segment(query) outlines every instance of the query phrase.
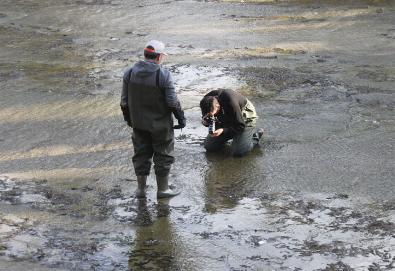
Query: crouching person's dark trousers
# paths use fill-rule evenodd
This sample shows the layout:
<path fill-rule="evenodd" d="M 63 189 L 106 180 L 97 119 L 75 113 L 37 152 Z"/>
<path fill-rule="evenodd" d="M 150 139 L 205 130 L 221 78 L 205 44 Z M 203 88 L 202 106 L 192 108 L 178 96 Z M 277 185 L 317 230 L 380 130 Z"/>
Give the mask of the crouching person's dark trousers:
<path fill-rule="evenodd" d="M 153 158 L 154 165 L 154 169 L 156 176 L 163 177 L 169 175 L 171 166 L 174 162 L 173 149 L 174 151 L 174 133 L 173 129 L 164 130 L 152 132 L 140 130 L 134 128 L 133 131 L 132 138 L 134 149 L 134 154 L 132 159 L 136 176 L 145 176 L 149 175 Z"/>
<path fill-rule="evenodd" d="M 215 152 L 221 150 L 225 144 L 228 140 L 233 139 L 231 146 L 231 151 L 233 156 L 242 156 L 249 152 L 258 142 L 253 139 L 253 135 L 256 129 L 255 127 L 245 127 L 244 131 L 240 134 L 233 136 L 226 135 L 222 134 L 217 137 L 213 137 L 210 135 L 207 136 L 204 143 L 204 146 L 207 152 Z"/>

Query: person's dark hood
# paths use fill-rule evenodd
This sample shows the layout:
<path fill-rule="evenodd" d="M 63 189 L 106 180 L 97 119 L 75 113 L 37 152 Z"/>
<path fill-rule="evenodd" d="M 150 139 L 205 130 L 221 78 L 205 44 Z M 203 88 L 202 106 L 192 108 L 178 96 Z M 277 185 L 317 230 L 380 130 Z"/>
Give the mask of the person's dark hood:
<path fill-rule="evenodd" d="M 132 73 L 137 77 L 146 77 L 157 71 L 160 67 L 159 65 L 153 62 L 145 61 L 139 61 L 133 66 Z"/>

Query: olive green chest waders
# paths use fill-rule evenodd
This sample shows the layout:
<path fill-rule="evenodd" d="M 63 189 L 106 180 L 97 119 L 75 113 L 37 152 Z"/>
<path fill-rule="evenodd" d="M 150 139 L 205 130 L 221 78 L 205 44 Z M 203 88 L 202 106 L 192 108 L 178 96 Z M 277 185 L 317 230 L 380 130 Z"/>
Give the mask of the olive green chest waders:
<path fill-rule="evenodd" d="M 136 197 L 145 197 L 146 181 L 149 174 L 153 158 L 154 165 L 154 169 L 158 186 L 158 197 L 170 197 L 178 194 L 168 188 L 168 177 L 172 163 L 174 162 L 174 156 L 172 155 L 174 148 L 174 137 L 173 122 L 170 110 L 167 107 L 163 91 L 158 87 L 159 69 L 156 76 L 157 86 L 149 86 L 130 82 L 128 86 L 128 101 L 131 123 L 133 130 L 132 138 L 134 149 L 134 154 L 132 160 L 138 182 L 138 188 L 136 192 Z"/>

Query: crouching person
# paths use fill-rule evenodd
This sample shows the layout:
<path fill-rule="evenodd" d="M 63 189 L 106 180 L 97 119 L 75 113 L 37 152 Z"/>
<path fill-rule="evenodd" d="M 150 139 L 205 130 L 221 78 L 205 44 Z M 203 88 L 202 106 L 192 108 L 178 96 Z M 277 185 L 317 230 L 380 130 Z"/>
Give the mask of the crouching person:
<path fill-rule="evenodd" d="M 174 150 L 174 129 L 184 128 L 186 124 L 186 120 L 175 90 L 172 78 L 170 72 L 160 66 L 163 60 L 165 47 L 163 43 L 159 41 L 153 40 L 148 43 L 144 50 L 145 60 L 140 61 L 126 71 L 123 78 L 123 86 L 121 98 L 121 108 L 126 122 L 133 128 L 132 139 L 134 150 L 134 154 L 132 160 L 138 184 L 138 188 L 135 193 L 136 197 L 141 198 L 146 198 L 146 185 L 147 177 L 150 173 L 151 165 L 153 159 L 157 185 L 157 198 L 166 198 L 175 196 L 181 193 L 169 184 L 169 173 L 174 160 L 173 152 Z M 173 126 L 172 112 L 179 124 Z"/>
<path fill-rule="evenodd" d="M 204 146 L 207 152 L 213 152 L 221 150 L 227 141 L 232 140 L 231 150 L 233 156 L 242 156 L 249 152 L 259 141 L 263 134 L 263 129 L 256 129 L 256 121 L 258 118 L 254 106 L 249 100 L 239 93 L 231 90 L 226 89 L 224 90 L 214 90 L 205 95 L 200 102 L 200 106 L 202 114 L 202 125 L 209 127 L 209 133 L 205 139 Z"/>

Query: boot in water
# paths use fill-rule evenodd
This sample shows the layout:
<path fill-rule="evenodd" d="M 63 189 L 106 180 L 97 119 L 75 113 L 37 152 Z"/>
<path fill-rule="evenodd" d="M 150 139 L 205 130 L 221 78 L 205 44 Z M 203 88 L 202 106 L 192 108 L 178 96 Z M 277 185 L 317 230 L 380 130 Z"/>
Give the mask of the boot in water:
<path fill-rule="evenodd" d="M 157 198 L 169 198 L 177 195 L 180 194 L 180 191 L 175 190 L 173 187 L 169 186 L 168 182 L 169 176 L 164 176 L 160 177 L 158 176 L 156 177 L 158 189 L 157 194 Z"/>
<path fill-rule="evenodd" d="M 146 198 L 146 186 L 147 176 L 137 176 L 137 180 L 138 186 L 137 191 L 136 189 L 135 194 L 136 198 Z"/>

